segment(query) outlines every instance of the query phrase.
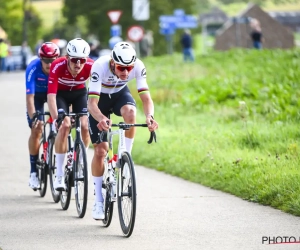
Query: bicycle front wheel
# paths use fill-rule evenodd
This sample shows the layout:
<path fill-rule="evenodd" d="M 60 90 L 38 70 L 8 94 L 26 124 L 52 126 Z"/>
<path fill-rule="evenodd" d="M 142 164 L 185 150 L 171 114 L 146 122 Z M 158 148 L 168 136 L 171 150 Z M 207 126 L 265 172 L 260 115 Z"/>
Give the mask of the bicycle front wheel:
<path fill-rule="evenodd" d="M 79 143 L 75 143 L 74 160 L 73 165 L 74 187 L 76 206 L 77 211 L 79 218 L 83 218 L 85 214 L 86 210 L 88 193 L 88 183 L 87 158 L 85 146 L 81 140 Z"/>
<path fill-rule="evenodd" d="M 65 179 L 65 185 L 66 189 L 65 190 L 60 192 L 60 198 L 61 206 L 63 210 L 67 210 L 69 207 L 71 196 L 72 187 L 71 186 L 71 181 L 73 181 L 69 178 L 72 178 L 72 172 L 66 165 L 65 167 L 65 175 L 64 173 Z"/>
<path fill-rule="evenodd" d="M 58 203 L 60 199 L 60 192 L 55 190 L 54 186 L 54 182 L 56 177 L 56 166 L 55 168 L 56 161 L 55 156 L 54 141 L 55 139 L 53 138 L 51 139 L 50 139 L 48 143 L 49 151 L 49 161 L 48 165 L 49 175 L 50 185 L 53 201 L 56 203 Z"/>
<path fill-rule="evenodd" d="M 137 201 L 136 196 L 136 185 L 135 172 L 133 162 L 131 157 L 128 152 L 123 152 L 121 160 L 121 166 L 119 170 L 118 177 L 117 193 L 118 207 L 119 217 L 121 228 L 123 232 L 124 236 L 129 237 L 132 233 L 134 228 L 136 212 L 136 205 Z"/>
<path fill-rule="evenodd" d="M 39 150 L 38 158 L 36 166 L 37 166 L 37 174 L 40 186 L 39 191 L 41 197 L 44 197 L 46 193 L 47 187 L 47 169 L 46 162 L 43 150 L 43 140 L 41 140 Z"/>

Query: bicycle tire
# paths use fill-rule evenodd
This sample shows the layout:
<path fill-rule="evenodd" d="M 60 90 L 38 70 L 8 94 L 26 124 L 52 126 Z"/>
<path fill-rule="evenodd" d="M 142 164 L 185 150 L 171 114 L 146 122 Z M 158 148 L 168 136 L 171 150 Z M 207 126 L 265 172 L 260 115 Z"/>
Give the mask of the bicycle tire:
<path fill-rule="evenodd" d="M 61 206 L 63 210 L 67 210 L 69 207 L 70 202 L 71 198 L 72 188 L 71 184 L 72 180 L 72 174 L 71 169 L 70 171 L 66 165 L 65 167 L 65 174 L 64 172 L 65 180 L 64 179 L 66 188 L 65 191 L 60 191 L 60 200 Z"/>
<path fill-rule="evenodd" d="M 38 158 L 36 166 L 37 166 L 37 175 L 39 182 L 40 186 L 39 191 L 41 197 L 44 197 L 46 193 L 47 189 L 47 168 L 46 163 L 44 158 L 43 147 L 43 140 L 41 140 L 39 148 L 39 151 Z"/>
<path fill-rule="evenodd" d="M 114 202 L 111 201 L 111 184 L 109 183 L 108 174 L 108 170 L 107 172 L 108 166 L 107 167 L 108 162 L 108 159 L 104 162 L 105 166 L 106 171 L 105 171 L 103 176 L 102 193 L 104 200 L 104 212 L 105 218 L 102 220 L 104 227 L 109 227 L 111 223 L 113 214 Z"/>
<path fill-rule="evenodd" d="M 78 141 L 80 142 L 75 142 L 74 153 L 73 169 L 74 185 L 75 200 L 77 213 L 79 218 L 83 218 L 85 214 L 87 205 L 88 191 L 88 173 L 87 169 L 88 167 L 87 162 L 87 158 L 85 146 L 82 141 Z M 81 154 L 82 156 L 82 161 L 83 159 L 82 165 L 80 162 Z"/>
<path fill-rule="evenodd" d="M 130 237 L 133 231 L 135 222 L 136 212 L 136 205 L 137 201 L 136 194 L 136 185 L 135 172 L 133 162 L 131 157 L 128 152 L 123 152 L 121 158 L 121 166 L 118 174 L 117 195 L 118 207 L 119 219 L 122 231 L 125 237 Z M 129 212 L 126 214 L 124 213 Z"/>
<path fill-rule="evenodd" d="M 49 153 L 49 160 L 48 169 L 50 185 L 51 192 L 53 200 L 56 203 L 58 203 L 60 199 L 60 192 L 55 190 L 54 187 L 54 182 L 56 175 L 55 159 L 54 148 L 54 142 L 55 138 L 53 138 L 48 141 Z"/>

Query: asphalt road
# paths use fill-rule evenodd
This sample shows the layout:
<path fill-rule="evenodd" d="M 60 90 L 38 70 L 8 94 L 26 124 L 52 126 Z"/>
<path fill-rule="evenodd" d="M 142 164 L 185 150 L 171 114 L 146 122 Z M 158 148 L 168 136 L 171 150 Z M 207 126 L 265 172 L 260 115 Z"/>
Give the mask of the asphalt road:
<path fill-rule="evenodd" d="M 1 250 L 27 250 L 32 249 L 47 250 L 78 249 L 82 250 L 99 249 L 161 250 L 194 249 L 250 250 L 267 249 L 300 249 L 300 244 L 275 244 L 269 245 L 269 238 L 278 241 L 294 241 L 294 237 L 298 242 L 300 235 L 300 218 L 282 212 L 272 208 L 248 202 L 234 196 L 224 193 L 140 166 L 136 167 L 138 182 L 138 201 L 136 222 L 133 234 L 130 238 L 123 238 L 116 208 L 111 226 L 107 228 L 102 227 L 102 222 L 92 220 L 91 213 L 93 201 L 93 185 L 89 182 L 89 198 L 87 212 L 83 219 L 78 219 L 73 195 L 68 211 L 62 211 L 60 204 L 53 203 L 49 188 L 44 198 L 39 197 L 39 193 L 33 191 L 28 187 L 29 171 L 29 159 L 27 147 L 27 142 L 29 134 L 25 113 L 25 94 L 24 73 L 0 73 L 0 128 L 0 246 Z M 88 156 L 91 161 L 92 149 Z M 263 245 L 263 236 L 266 240 Z"/>

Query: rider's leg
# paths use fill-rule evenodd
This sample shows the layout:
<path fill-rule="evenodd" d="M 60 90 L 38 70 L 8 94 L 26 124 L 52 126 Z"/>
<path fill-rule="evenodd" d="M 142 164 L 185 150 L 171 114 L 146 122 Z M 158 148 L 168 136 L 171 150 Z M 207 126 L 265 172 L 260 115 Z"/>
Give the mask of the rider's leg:
<path fill-rule="evenodd" d="M 94 146 L 94 154 L 93 156 L 91 165 L 95 191 L 95 199 L 98 203 L 98 201 L 103 202 L 102 191 L 102 179 L 104 171 L 104 160 L 107 153 L 108 148 L 108 144 L 107 142 L 103 142 L 99 144 L 93 144 Z"/>
<path fill-rule="evenodd" d="M 42 128 L 43 124 L 41 121 L 37 121 L 36 125 L 31 128 L 31 133 L 29 138 L 28 143 L 30 158 L 31 168 L 30 173 L 35 173 L 37 172 L 36 165 L 37 157 L 38 159 L 39 147 L 40 140 L 42 133 Z"/>
<path fill-rule="evenodd" d="M 136 107 L 132 105 L 124 105 L 121 109 L 121 114 L 125 122 L 131 124 L 136 123 Z M 125 131 L 125 139 L 126 149 L 130 154 L 131 152 L 134 140 L 136 129 L 135 127 L 131 127 L 130 129 Z"/>
<path fill-rule="evenodd" d="M 86 148 L 88 148 L 90 143 L 90 137 L 88 127 L 88 116 L 85 115 L 80 118 L 81 126 L 82 139 L 84 143 Z"/>
<path fill-rule="evenodd" d="M 92 166 L 92 173 L 94 185 L 95 198 L 93 210 L 92 215 L 94 219 L 104 219 L 103 204 L 102 186 L 104 170 L 104 161 L 108 148 L 108 144 L 107 142 L 103 142 L 99 144 L 93 144 L 94 146 L 94 153 L 91 166 Z"/>
<path fill-rule="evenodd" d="M 81 133 L 82 139 L 84 143 L 86 151 L 86 155 L 87 155 L 89 146 L 90 144 L 90 138 L 88 124 L 88 116 L 83 116 L 80 118 L 81 126 Z M 80 163 L 83 164 L 83 161 L 82 154 L 80 154 Z M 90 171 L 89 167 L 87 168 L 88 174 L 88 180 L 90 177 Z M 89 166 L 89 163 L 87 158 L 87 166 Z"/>
<path fill-rule="evenodd" d="M 32 128 L 30 136 L 28 141 L 28 145 L 30 157 L 30 163 L 31 167 L 30 172 L 29 186 L 34 190 L 37 190 L 40 186 L 37 175 L 37 169 L 36 164 L 38 159 L 39 147 L 40 140 L 42 133 L 43 122 L 39 121 L 35 124 L 34 123 Z"/>
<path fill-rule="evenodd" d="M 71 123 L 69 117 L 65 117 L 58 131 L 57 135 L 55 139 L 55 146 L 56 158 L 56 162 L 57 176 L 63 177 L 64 175 L 64 167 L 63 169 L 65 157 L 67 150 L 67 138 L 69 134 L 70 130 Z"/>

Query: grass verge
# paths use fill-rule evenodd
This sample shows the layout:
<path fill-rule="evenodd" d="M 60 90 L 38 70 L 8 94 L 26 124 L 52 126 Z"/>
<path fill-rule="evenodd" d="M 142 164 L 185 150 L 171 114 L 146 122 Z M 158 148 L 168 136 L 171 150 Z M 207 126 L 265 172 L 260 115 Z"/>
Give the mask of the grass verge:
<path fill-rule="evenodd" d="M 161 126 L 157 133 L 159 143 L 150 145 L 146 143 L 149 135 L 146 130 L 138 130 L 133 151 L 133 157 L 135 162 L 182 178 L 233 194 L 247 200 L 271 206 L 296 215 L 300 215 L 299 152 L 299 137 L 300 139 L 298 104 L 293 102 L 295 93 L 299 97 L 299 63 L 291 63 L 298 56 L 299 50 L 283 51 L 264 51 L 234 50 L 235 51 L 213 53 L 205 57 L 198 57 L 196 63 L 184 64 L 181 60 L 181 54 L 173 57 L 149 58 L 145 60 L 148 73 L 148 80 L 156 107 L 155 116 Z M 280 109 L 265 108 L 270 104 L 280 103 Z M 266 99 L 263 92 L 266 87 L 271 92 Z M 142 122 L 145 118 L 140 114 L 138 119 Z M 142 110 L 140 101 L 137 109 Z M 132 83 L 132 93 L 136 92 Z"/>

